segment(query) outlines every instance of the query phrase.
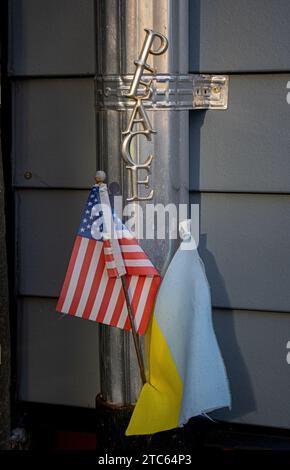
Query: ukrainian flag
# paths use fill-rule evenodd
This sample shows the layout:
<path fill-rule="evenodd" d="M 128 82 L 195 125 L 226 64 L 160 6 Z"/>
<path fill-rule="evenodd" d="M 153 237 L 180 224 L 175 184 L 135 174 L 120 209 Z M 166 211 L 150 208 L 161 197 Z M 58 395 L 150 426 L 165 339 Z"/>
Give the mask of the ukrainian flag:
<path fill-rule="evenodd" d="M 221 407 L 230 407 L 231 401 L 228 380 L 224 364 L 213 328 L 210 291 L 203 264 L 196 248 L 193 238 L 189 236 L 187 240 L 182 242 L 167 271 L 158 293 L 154 312 L 147 335 L 147 340 L 149 372 L 148 382 L 143 387 L 126 432 L 127 436 L 132 435 L 151 434 L 183 426 L 192 417 L 207 413 Z"/>

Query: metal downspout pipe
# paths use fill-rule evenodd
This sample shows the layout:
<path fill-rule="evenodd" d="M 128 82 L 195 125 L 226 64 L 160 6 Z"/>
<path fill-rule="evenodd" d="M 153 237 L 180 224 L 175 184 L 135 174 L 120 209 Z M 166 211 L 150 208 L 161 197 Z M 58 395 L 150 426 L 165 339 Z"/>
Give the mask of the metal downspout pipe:
<path fill-rule="evenodd" d="M 127 174 L 120 152 L 122 137 L 121 132 L 125 129 L 131 109 L 122 97 L 122 90 L 135 72 L 134 62 L 139 54 L 145 35 L 144 29 L 148 28 L 161 33 L 168 38 L 169 46 L 165 54 L 158 56 L 151 56 L 150 63 L 161 77 L 158 84 L 157 98 L 147 105 L 146 110 L 153 127 L 157 132 L 149 143 L 142 135 L 132 142 L 135 160 L 141 163 L 149 152 L 153 154 L 152 172 L 150 176 L 150 185 L 154 190 L 153 204 L 188 203 L 189 145 L 189 109 L 176 109 L 171 102 L 179 88 L 178 76 L 188 74 L 188 0 L 97 0 L 97 67 L 96 90 L 97 141 L 98 168 L 106 171 L 108 184 L 118 183 L 125 202 L 128 191 L 128 181 Z M 100 353 L 101 393 L 105 402 L 113 405 L 120 406 L 134 403 L 138 397 L 141 387 L 138 367 L 130 333 L 114 328 L 100 325 Z M 165 240 L 140 240 L 141 244 L 158 270 L 163 273 L 176 250 L 178 241 L 165 238 Z M 164 104 L 158 105 L 158 96 Z M 145 207 L 146 202 L 140 204 Z"/>

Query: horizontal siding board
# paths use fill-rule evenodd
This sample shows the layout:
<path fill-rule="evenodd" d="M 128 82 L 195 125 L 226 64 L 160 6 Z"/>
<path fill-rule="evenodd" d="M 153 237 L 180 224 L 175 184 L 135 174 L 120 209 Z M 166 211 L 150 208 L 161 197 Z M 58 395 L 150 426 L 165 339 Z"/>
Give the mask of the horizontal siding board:
<path fill-rule="evenodd" d="M 227 110 L 222 112 L 212 111 L 190 113 L 190 186 L 191 190 L 250 192 L 273 192 L 290 193 L 290 151 L 290 105 L 286 102 L 287 84 L 290 79 L 290 75 L 286 74 L 268 75 L 259 75 L 231 76 L 229 83 L 229 106 Z"/>
<path fill-rule="evenodd" d="M 24 295 L 56 297 L 59 295 L 65 275 L 73 245 L 77 230 L 81 219 L 81 215 L 86 201 L 87 191 L 65 190 L 19 190 L 17 194 L 16 202 L 17 208 L 17 218 L 16 223 L 18 228 L 17 233 L 18 283 L 17 287 L 18 293 Z"/>
<path fill-rule="evenodd" d="M 290 312 L 290 291 L 289 287 L 290 271 L 289 255 L 290 251 L 290 196 L 241 194 L 201 193 L 203 194 L 191 194 L 191 203 L 200 203 L 200 229 L 199 252 L 205 264 L 212 292 L 213 305 L 219 307 L 258 310 L 283 311 Z"/>
<path fill-rule="evenodd" d="M 10 0 L 10 22 L 11 26 L 10 37 L 10 57 L 9 70 L 11 75 L 16 76 L 81 75 L 93 75 L 95 71 L 95 25 L 94 0 Z"/>
<path fill-rule="evenodd" d="M 289 71 L 290 38 L 290 2 L 286 0 L 199 0 L 190 0 L 189 7 L 190 52 L 189 56 L 191 72 L 245 72 L 268 71 Z"/>
<path fill-rule="evenodd" d="M 286 360 L 289 349 L 285 348 L 290 338 L 290 315 L 277 312 L 233 311 L 215 310 L 213 315 L 215 330 L 228 373 L 232 397 L 232 407 L 230 411 L 226 409 L 215 412 L 211 416 L 217 419 L 255 425 L 285 428 L 289 429 L 290 425 L 289 390 L 290 386 L 290 366 Z"/>
<path fill-rule="evenodd" d="M 36 298 L 23 298 L 18 300 L 18 370 L 19 396 L 20 400 L 53 404 L 59 404 L 94 408 L 96 394 L 100 391 L 99 366 L 98 325 L 93 322 L 67 316 L 61 316 L 55 312 L 56 301 L 52 299 Z"/>
<path fill-rule="evenodd" d="M 94 79 L 37 79 L 16 81 L 13 85 L 13 107 L 14 111 L 13 138 L 14 185 L 28 187 L 89 187 L 96 169 L 95 115 L 94 102 Z M 27 180 L 25 176 L 28 171 L 33 176 Z"/>

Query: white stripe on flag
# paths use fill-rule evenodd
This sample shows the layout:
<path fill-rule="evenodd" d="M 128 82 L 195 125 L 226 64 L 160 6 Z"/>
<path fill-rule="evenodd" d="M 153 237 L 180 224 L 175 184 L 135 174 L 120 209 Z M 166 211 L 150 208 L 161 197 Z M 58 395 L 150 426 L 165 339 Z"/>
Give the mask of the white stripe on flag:
<path fill-rule="evenodd" d="M 120 291 L 122 287 L 121 280 L 118 278 L 116 278 L 115 283 L 110 299 L 105 316 L 103 322 L 103 323 L 108 324 L 110 324 L 115 308 Z"/>
<path fill-rule="evenodd" d="M 121 245 L 121 251 L 125 253 L 128 252 L 143 252 L 142 248 L 138 245 L 137 244 L 135 245 Z"/>
<path fill-rule="evenodd" d="M 137 284 L 138 280 L 138 276 L 132 276 L 130 282 L 128 289 L 129 296 L 131 303 Z M 126 301 L 125 301 L 117 326 L 121 328 L 123 328 L 125 324 L 128 314 L 126 303 Z"/>
<path fill-rule="evenodd" d="M 112 247 L 113 261 L 114 265 L 112 269 L 117 269 L 119 276 L 125 275 L 126 271 L 119 244 L 117 238 L 115 226 L 113 220 L 107 186 L 106 184 L 102 184 L 99 188 L 99 192 L 103 214 L 104 225 L 107 230 L 113 228 L 113 234 L 110 235 L 111 240 L 110 241 L 111 249 Z M 109 265 L 107 269 L 110 269 Z"/>
<path fill-rule="evenodd" d="M 83 237 L 80 244 L 72 275 L 68 289 L 62 309 L 62 312 L 67 313 L 68 313 L 70 306 L 72 302 L 76 287 L 78 282 L 79 276 L 83 263 L 83 262 L 88 244 L 89 243 L 89 239 Z"/>
<path fill-rule="evenodd" d="M 106 268 L 109 269 L 117 269 L 116 267 L 116 263 L 113 261 L 106 261 Z"/>
<path fill-rule="evenodd" d="M 96 242 L 95 246 L 91 260 L 89 269 L 81 297 L 76 313 L 76 316 L 82 317 L 89 296 L 95 273 L 97 267 L 101 252 L 102 247 L 102 243 L 100 242 Z"/>
<path fill-rule="evenodd" d="M 153 279 L 153 277 L 146 277 L 143 287 L 141 295 L 139 301 L 135 317 L 135 321 L 136 329 L 138 332 L 143 315 L 145 307 L 148 297 Z"/>
<path fill-rule="evenodd" d="M 122 239 L 123 238 L 128 239 L 132 239 L 134 238 L 132 234 L 126 229 L 122 229 L 124 230 L 116 230 L 116 235 L 118 239 Z"/>
<path fill-rule="evenodd" d="M 122 328 L 123 328 L 127 317 L 128 312 L 127 311 L 126 301 L 124 301 L 124 303 L 120 317 L 118 322 L 117 327 Z"/>
<path fill-rule="evenodd" d="M 125 265 L 129 267 L 152 267 L 152 263 L 147 259 L 125 259 Z"/>
<path fill-rule="evenodd" d="M 97 291 L 94 303 L 89 319 L 92 320 L 96 320 L 97 315 L 98 315 L 101 304 L 103 300 L 103 298 L 108 282 L 108 276 L 107 271 L 105 266 L 103 266 L 103 272 L 98 291 Z"/>

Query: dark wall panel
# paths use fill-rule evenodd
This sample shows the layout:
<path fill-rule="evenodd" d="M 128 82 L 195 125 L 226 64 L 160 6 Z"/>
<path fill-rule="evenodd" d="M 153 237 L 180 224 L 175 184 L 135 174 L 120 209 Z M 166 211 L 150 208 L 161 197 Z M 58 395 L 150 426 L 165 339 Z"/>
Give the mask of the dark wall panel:
<path fill-rule="evenodd" d="M 290 318 L 288 314 L 248 311 L 230 311 L 216 310 L 213 315 L 215 330 L 228 373 L 232 397 L 232 410 L 223 409 L 212 414 L 214 418 L 242 423 L 274 427 L 290 427 L 289 391 L 290 387 L 290 366 L 288 341 L 290 340 Z"/>
<path fill-rule="evenodd" d="M 10 0 L 10 59 L 9 68 L 12 75 L 30 76 L 35 75 L 91 75 L 95 73 L 95 27 L 94 0 Z"/>
<path fill-rule="evenodd" d="M 59 295 L 65 275 L 73 245 L 87 196 L 87 191 L 65 190 L 23 190 L 17 192 L 17 229 L 18 289 L 17 293 L 23 295 L 30 295 L 55 297 Z"/>
<path fill-rule="evenodd" d="M 98 354 L 98 325 L 94 322 L 71 317 L 67 315 L 62 316 L 55 312 L 55 299 L 25 298 L 19 300 L 18 319 L 18 329 L 19 343 L 18 363 L 19 399 L 28 401 L 89 407 L 94 407 L 95 397 L 100 390 Z"/>
<path fill-rule="evenodd" d="M 190 10 L 189 18 L 190 30 L 190 71 L 195 72 L 210 72 L 289 71 L 290 38 L 290 2 L 285 0 L 189 0 Z"/>
<path fill-rule="evenodd" d="M 290 311 L 290 291 L 289 287 L 290 271 L 289 255 L 290 251 L 290 196 L 268 195 L 204 193 L 200 195 L 191 194 L 191 202 L 200 203 L 200 234 L 199 251 L 205 263 L 207 273 L 212 291 L 212 298 L 214 306 L 229 308 L 268 310 L 272 311 Z"/>
<path fill-rule="evenodd" d="M 97 323 L 57 314 L 55 310 L 57 299 L 62 286 L 87 193 L 85 189 L 91 187 L 96 169 L 95 96 L 94 92 L 96 23 L 94 0 L 9 0 L 9 69 L 12 91 L 12 147 L 13 185 L 15 189 L 16 249 L 16 274 L 18 349 L 18 395 L 20 400 L 87 407 L 94 407 L 95 396 L 100 391 L 98 329 Z"/>
<path fill-rule="evenodd" d="M 231 76 L 229 84 L 229 105 L 227 110 L 222 112 L 213 111 L 201 112 L 193 111 L 190 116 L 190 188 L 196 190 L 271 192 L 290 192 L 290 131 L 290 105 L 286 102 L 287 84 L 290 79 L 290 74 L 249 75 Z"/>
<path fill-rule="evenodd" d="M 34 80 L 15 81 L 13 87 L 13 110 L 14 114 L 13 137 L 14 181 L 15 186 L 58 187 L 90 187 L 96 168 L 95 117 L 94 100 L 94 79 L 32 79 Z M 31 179 L 26 179 L 27 172 L 31 172 Z"/>

